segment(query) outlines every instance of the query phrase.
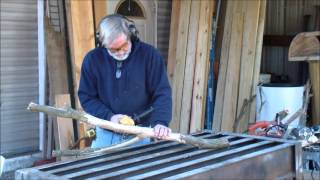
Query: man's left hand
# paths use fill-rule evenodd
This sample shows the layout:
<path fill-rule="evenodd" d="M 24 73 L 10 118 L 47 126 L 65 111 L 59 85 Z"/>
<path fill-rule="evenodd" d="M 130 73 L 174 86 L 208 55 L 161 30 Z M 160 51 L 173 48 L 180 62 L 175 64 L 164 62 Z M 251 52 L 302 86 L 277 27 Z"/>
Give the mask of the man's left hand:
<path fill-rule="evenodd" d="M 163 125 L 159 124 L 158 124 L 153 128 L 154 134 L 155 136 L 160 139 L 164 139 L 170 135 L 171 131 L 171 129 Z"/>

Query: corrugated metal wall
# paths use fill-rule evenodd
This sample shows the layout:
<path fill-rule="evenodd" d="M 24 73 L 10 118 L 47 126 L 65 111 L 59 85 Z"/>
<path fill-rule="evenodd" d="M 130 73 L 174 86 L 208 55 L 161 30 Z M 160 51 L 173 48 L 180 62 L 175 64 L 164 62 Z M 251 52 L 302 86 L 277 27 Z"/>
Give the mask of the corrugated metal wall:
<path fill-rule="evenodd" d="M 265 30 L 264 34 L 271 35 L 295 35 L 298 33 L 303 31 L 303 19 L 304 15 L 315 15 L 315 5 L 320 5 L 320 0 L 267 0 L 267 9 Z M 273 73 L 277 75 L 288 75 L 290 83 L 301 83 L 301 63 L 297 62 L 288 62 L 288 47 L 278 47 L 264 46 L 263 50 L 261 68 L 261 73 Z"/>
<path fill-rule="evenodd" d="M 0 111 L 1 115 L 0 124 L 0 154 L 14 154 L 34 151 L 39 149 L 39 120 L 37 113 L 30 113 L 25 109 L 30 101 L 38 102 L 38 75 L 37 40 L 37 0 L 1 0 L 1 41 L 1 61 L 1 84 L 1 90 L 0 94 L 1 106 Z"/>
<path fill-rule="evenodd" d="M 170 33 L 171 12 L 171 8 L 172 4 L 171 0 L 158 0 L 157 19 L 157 47 L 159 50 L 165 61 L 167 62 L 168 54 L 169 41 Z"/>

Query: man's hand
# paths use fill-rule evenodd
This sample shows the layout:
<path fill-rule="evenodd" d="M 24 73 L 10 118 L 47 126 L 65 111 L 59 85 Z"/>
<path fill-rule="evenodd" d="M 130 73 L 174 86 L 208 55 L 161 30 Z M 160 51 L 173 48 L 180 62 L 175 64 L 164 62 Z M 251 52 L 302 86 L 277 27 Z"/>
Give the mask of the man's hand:
<path fill-rule="evenodd" d="M 127 115 L 119 114 L 115 114 L 117 115 L 113 115 L 110 120 L 112 122 L 116 123 L 130 126 L 134 126 L 135 124 L 134 120 L 128 116 Z"/>
<path fill-rule="evenodd" d="M 153 128 L 154 134 L 155 136 L 160 139 L 164 139 L 166 137 L 170 135 L 171 131 L 171 129 L 163 125 L 159 124 L 158 124 Z"/>

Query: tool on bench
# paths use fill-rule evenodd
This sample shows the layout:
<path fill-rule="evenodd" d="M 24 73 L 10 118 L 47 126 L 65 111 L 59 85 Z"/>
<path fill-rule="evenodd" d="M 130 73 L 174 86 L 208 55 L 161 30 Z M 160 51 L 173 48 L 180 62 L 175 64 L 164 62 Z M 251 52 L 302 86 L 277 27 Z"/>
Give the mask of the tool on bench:
<path fill-rule="evenodd" d="M 283 137 L 286 133 L 288 129 L 288 125 L 292 122 L 297 118 L 304 114 L 302 109 L 300 109 L 292 115 L 286 122 L 283 122 L 283 119 L 288 115 L 288 111 L 286 110 L 281 111 L 278 113 L 277 113 L 275 118 L 274 121 L 260 121 L 250 126 L 249 125 L 248 133 L 252 135 L 266 136 L 273 137 Z"/>

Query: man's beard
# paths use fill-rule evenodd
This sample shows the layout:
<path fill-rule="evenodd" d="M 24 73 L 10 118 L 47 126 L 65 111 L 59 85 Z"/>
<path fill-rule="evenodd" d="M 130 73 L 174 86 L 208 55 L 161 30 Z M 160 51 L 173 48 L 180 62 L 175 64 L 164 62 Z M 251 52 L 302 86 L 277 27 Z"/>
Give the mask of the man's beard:
<path fill-rule="evenodd" d="M 131 52 L 132 47 L 131 44 L 127 52 L 126 53 L 121 55 L 122 56 L 117 55 L 117 53 L 113 53 L 108 50 L 108 52 L 110 55 L 111 56 L 115 59 L 119 61 L 123 61 L 127 59 Z"/>

